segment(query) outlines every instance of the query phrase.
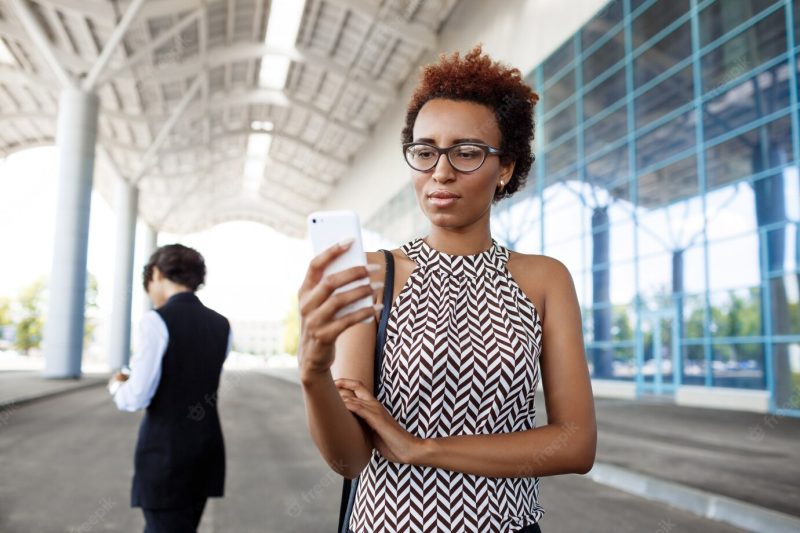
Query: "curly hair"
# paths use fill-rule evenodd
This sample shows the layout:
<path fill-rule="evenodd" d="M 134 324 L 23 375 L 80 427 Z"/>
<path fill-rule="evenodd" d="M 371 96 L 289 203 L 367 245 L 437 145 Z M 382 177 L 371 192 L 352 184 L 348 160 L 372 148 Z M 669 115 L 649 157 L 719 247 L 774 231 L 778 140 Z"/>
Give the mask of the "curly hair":
<path fill-rule="evenodd" d="M 143 284 L 145 291 L 152 280 L 154 267 L 158 267 L 159 271 L 168 279 L 195 291 L 205 282 L 206 268 L 203 256 L 195 250 L 180 244 L 172 244 L 160 247 L 153 252 L 143 270 Z"/>
<path fill-rule="evenodd" d="M 437 98 L 468 101 L 485 105 L 493 110 L 501 133 L 500 149 L 508 154 L 502 158 L 504 165 L 516 160 L 514 171 L 507 185 L 500 191 L 495 192 L 494 202 L 512 195 L 524 185 L 534 158 L 531 147 L 534 134 L 534 120 L 533 109 L 540 97 L 523 80 L 518 68 L 510 68 L 493 60 L 482 52 L 482 44 L 478 43 L 462 58 L 457 51 L 449 57 L 445 54 L 440 54 L 438 62 L 427 65 L 422 68 L 420 81 L 408 106 L 405 125 L 401 135 L 403 144 L 412 141 L 414 124 L 421 108 L 430 100 Z"/>

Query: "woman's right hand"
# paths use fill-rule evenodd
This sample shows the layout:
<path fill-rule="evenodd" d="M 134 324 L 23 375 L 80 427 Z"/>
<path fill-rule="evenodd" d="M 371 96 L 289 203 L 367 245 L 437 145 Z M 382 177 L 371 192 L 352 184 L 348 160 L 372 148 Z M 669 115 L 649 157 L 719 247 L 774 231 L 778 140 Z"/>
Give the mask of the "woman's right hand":
<path fill-rule="evenodd" d="M 352 282 L 369 276 L 370 272 L 380 269 L 379 265 L 372 265 L 352 267 L 329 275 L 324 275 L 325 268 L 352 245 L 352 241 L 344 245 L 340 244 L 332 246 L 313 258 L 309 266 L 304 280 L 298 292 L 300 317 L 300 337 L 298 355 L 298 364 L 302 379 L 312 375 L 327 372 L 333 364 L 335 339 L 347 328 L 371 316 L 382 307 L 381 303 L 349 312 L 334 320 L 334 315 L 342 308 L 382 288 L 383 283 L 361 285 L 349 290 L 333 294 L 336 289 Z"/>

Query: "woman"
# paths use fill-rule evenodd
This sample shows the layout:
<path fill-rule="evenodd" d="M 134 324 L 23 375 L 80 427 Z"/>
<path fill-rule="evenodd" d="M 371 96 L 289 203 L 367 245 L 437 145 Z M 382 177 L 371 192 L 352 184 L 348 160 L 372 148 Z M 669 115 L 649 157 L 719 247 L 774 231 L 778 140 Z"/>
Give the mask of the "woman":
<path fill-rule="evenodd" d="M 544 512 L 538 501 L 538 477 L 590 471 L 596 450 L 596 428 L 589 373 L 585 360 L 580 311 L 573 282 L 566 266 L 551 257 L 515 253 L 498 244 L 490 235 L 490 206 L 520 189 L 532 164 L 533 108 L 539 97 L 522 81 L 519 71 L 490 60 L 478 45 L 463 58 L 456 53 L 426 67 L 408 108 L 402 147 L 420 207 L 430 221 L 431 232 L 392 251 L 397 268 L 388 325 L 379 397 L 373 397 L 373 356 L 377 325 L 357 323 L 383 306 L 354 312 L 332 321 L 335 311 L 371 292 L 377 297 L 383 284 L 383 254 L 368 253 L 369 268 L 356 267 L 323 278 L 322 271 L 347 245 L 331 248 L 313 259 L 299 293 L 301 317 L 300 371 L 311 435 L 324 458 L 336 471 L 349 478 L 361 477 L 349 527 L 355 533 L 378 531 L 540 531 L 538 524 Z M 534 399 L 540 376 L 544 380 L 548 425 L 536 429 Z M 333 296 L 334 289 L 367 275 L 373 283 Z"/>

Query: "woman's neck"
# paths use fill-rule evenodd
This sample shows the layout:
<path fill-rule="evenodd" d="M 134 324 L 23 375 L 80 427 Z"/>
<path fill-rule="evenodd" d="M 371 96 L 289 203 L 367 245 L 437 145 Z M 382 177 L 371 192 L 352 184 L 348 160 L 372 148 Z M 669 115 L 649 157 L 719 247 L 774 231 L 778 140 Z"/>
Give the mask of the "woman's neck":
<path fill-rule="evenodd" d="M 433 226 L 428 236 L 423 239 L 432 249 L 451 255 L 476 255 L 490 248 L 492 244 L 492 238 L 490 230 L 488 226 L 477 226 L 473 228 L 464 228 L 452 229 Z"/>

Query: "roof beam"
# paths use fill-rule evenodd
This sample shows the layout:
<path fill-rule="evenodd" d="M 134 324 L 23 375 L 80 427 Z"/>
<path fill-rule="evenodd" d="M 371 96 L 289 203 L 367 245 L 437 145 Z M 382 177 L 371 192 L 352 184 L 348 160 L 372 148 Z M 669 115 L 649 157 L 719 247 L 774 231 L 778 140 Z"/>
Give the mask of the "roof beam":
<path fill-rule="evenodd" d="M 108 28 L 113 26 L 117 16 L 113 2 L 102 0 L 37 0 L 38 2 L 91 19 L 97 25 Z M 204 0 L 148 0 L 142 8 L 141 15 L 145 19 L 171 15 L 200 7 Z"/>
<path fill-rule="evenodd" d="M 140 170 L 131 178 L 131 184 L 134 185 L 138 182 L 151 165 L 151 160 L 158 152 L 169 134 L 188 106 L 189 103 L 197 93 L 205 77 L 205 74 L 199 74 L 179 103 L 168 120 L 162 127 L 155 138 L 142 157 L 142 164 Z"/>
<path fill-rule="evenodd" d="M 60 84 L 62 89 L 70 88 L 75 86 L 75 82 L 60 63 L 42 28 L 36 19 L 31 8 L 26 0 L 10 0 L 14 8 L 19 19 L 29 36 Z"/>
<path fill-rule="evenodd" d="M 203 12 L 205 8 L 200 8 L 186 16 L 173 26 L 160 34 L 150 41 L 144 46 L 138 49 L 135 53 L 128 57 L 125 63 L 119 67 L 101 76 L 97 83 L 103 83 L 107 81 L 113 80 L 132 68 L 154 51 L 165 44 L 171 39 L 182 32 L 186 28 L 197 21 L 200 16 Z"/>
<path fill-rule="evenodd" d="M 331 154 L 321 152 L 312 145 L 301 139 L 288 134 L 273 131 L 267 133 L 275 139 L 279 139 L 291 142 L 301 147 L 314 152 L 315 156 L 327 161 L 331 164 L 345 167 L 349 164 L 348 161 L 341 159 Z M 240 138 L 246 138 L 254 132 L 248 128 L 247 130 L 234 130 L 228 131 L 220 135 L 212 136 L 211 141 L 212 145 L 228 140 Z M 164 156 L 190 152 L 200 150 L 207 150 L 205 147 L 199 146 L 195 143 L 191 143 L 185 146 L 164 150 L 159 153 Z"/>
<path fill-rule="evenodd" d="M 199 54 L 186 61 L 160 64 L 157 72 L 152 72 L 148 79 L 161 84 L 179 80 L 190 76 L 203 68 L 210 69 L 239 61 L 258 60 L 266 56 L 286 56 L 293 61 L 302 63 L 340 75 L 346 74 L 332 69 L 330 59 L 321 57 L 314 53 L 297 49 L 283 49 L 261 43 L 234 44 L 228 47 L 217 47 L 208 51 L 206 55 Z M 386 83 L 369 79 L 355 72 L 347 72 L 348 81 L 357 83 L 379 98 L 391 101 L 397 98 L 398 92 L 396 88 Z M 114 72 L 114 76 L 121 74 L 124 70 L 128 70 L 132 64 L 129 59 L 130 66 L 118 69 Z M 137 52 L 136 57 L 141 53 Z M 137 62 L 142 58 L 137 58 Z"/>
<path fill-rule="evenodd" d="M 366 16 L 374 20 L 378 30 L 421 45 L 429 49 L 435 49 L 438 45 L 438 36 L 436 32 L 419 23 L 402 21 L 397 17 L 382 17 L 380 4 L 369 0 L 326 0 L 334 4 Z"/>
<path fill-rule="evenodd" d="M 136 18 L 143 5 L 145 0 L 133 0 L 106 43 L 102 51 L 81 85 L 84 91 L 89 91 L 93 90 L 100 75 L 105 68 L 123 37 Z"/>
<path fill-rule="evenodd" d="M 50 48 L 61 66 L 68 68 L 80 73 L 87 71 L 90 66 L 89 62 L 76 53 L 60 48 Z M 31 48 L 37 47 L 29 33 L 18 25 L 9 23 L 10 21 L 0 20 L 0 36 L 5 37 L 16 44 L 17 42 Z M 51 70 L 45 67 L 44 71 L 48 72 Z"/>

